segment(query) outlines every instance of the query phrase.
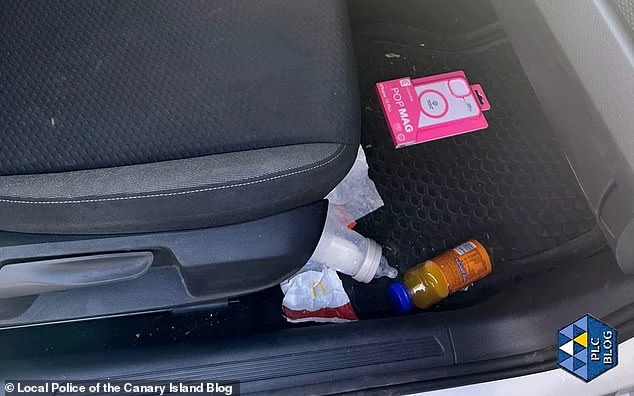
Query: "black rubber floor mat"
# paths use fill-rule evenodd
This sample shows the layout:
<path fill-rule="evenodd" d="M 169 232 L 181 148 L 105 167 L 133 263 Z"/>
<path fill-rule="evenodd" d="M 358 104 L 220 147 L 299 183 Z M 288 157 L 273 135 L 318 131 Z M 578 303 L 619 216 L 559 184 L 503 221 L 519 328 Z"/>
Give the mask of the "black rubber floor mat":
<path fill-rule="evenodd" d="M 362 140 L 370 167 L 370 174 L 385 202 L 385 206 L 360 221 L 356 230 L 386 246 L 390 261 L 402 271 L 471 237 L 486 239 L 494 259 L 497 275 L 505 271 L 505 264 L 513 261 L 529 263 L 528 258 L 546 254 L 554 248 L 565 254 L 568 243 L 575 252 L 581 241 L 587 251 L 600 248 L 605 242 L 596 230 L 595 221 L 572 171 L 544 116 L 534 93 L 502 29 L 495 24 L 467 34 L 445 37 L 406 26 L 381 24 L 358 27 L 355 36 L 363 111 Z M 493 107 L 486 115 L 490 126 L 487 130 L 394 150 L 374 89 L 374 83 L 405 76 L 419 77 L 463 69 L 472 83 L 481 83 Z M 373 295 L 384 292 L 385 281 L 366 286 L 348 284 L 358 308 L 361 300 L 374 303 Z"/>

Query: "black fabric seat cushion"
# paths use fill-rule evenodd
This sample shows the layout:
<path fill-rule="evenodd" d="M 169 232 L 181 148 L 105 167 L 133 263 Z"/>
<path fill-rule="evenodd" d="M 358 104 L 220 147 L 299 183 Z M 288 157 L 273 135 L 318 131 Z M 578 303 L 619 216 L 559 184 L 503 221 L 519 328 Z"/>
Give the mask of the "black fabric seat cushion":
<path fill-rule="evenodd" d="M 320 199 L 344 176 L 355 157 L 359 131 L 356 80 L 345 2 L 337 0 L 197 1 L 53 1 L 1 2 L 0 89 L 0 211 L 0 229 L 28 232 L 80 233 L 137 232 L 219 225 L 261 217 Z"/>

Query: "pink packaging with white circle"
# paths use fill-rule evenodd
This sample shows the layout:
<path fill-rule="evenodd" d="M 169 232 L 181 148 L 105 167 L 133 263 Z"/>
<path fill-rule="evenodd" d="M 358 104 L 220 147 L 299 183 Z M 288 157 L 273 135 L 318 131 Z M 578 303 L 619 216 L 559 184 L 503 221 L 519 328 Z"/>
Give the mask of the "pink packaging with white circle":
<path fill-rule="evenodd" d="M 402 147 L 487 128 L 488 124 L 483 112 L 490 109 L 490 105 L 480 85 L 469 83 L 463 70 L 443 74 L 411 80 L 409 77 L 377 83 L 376 88 L 396 149 Z"/>

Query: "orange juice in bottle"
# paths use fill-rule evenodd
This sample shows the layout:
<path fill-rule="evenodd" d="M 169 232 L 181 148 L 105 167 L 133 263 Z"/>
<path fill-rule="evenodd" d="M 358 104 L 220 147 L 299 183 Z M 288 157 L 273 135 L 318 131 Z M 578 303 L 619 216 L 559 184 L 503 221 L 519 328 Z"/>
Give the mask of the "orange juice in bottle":
<path fill-rule="evenodd" d="M 406 313 L 415 306 L 424 309 L 436 304 L 452 293 L 462 289 L 487 275 L 491 272 L 491 260 L 486 250 L 477 240 L 471 239 L 453 249 L 447 251 L 432 259 L 426 261 L 412 268 L 405 273 L 402 281 L 396 282 L 388 287 L 388 296 L 394 307 L 399 313 Z"/>

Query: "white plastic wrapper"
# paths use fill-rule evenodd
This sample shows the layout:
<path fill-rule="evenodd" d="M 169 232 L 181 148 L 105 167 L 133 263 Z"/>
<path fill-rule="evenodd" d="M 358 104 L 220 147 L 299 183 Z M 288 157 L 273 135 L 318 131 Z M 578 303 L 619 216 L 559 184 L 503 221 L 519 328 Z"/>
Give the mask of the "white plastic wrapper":
<path fill-rule="evenodd" d="M 282 305 L 284 314 L 287 320 L 294 323 L 311 321 L 318 322 L 340 323 L 358 320 L 348 296 L 336 271 L 318 263 L 309 261 L 298 274 L 281 283 L 280 286 L 284 294 Z"/>
<path fill-rule="evenodd" d="M 371 213 L 384 205 L 384 202 L 379 194 L 373 181 L 369 178 L 368 169 L 369 169 L 364 151 L 360 146 L 354 166 L 344 178 L 326 197 L 330 203 L 343 206 L 355 220 L 359 219 Z"/>

